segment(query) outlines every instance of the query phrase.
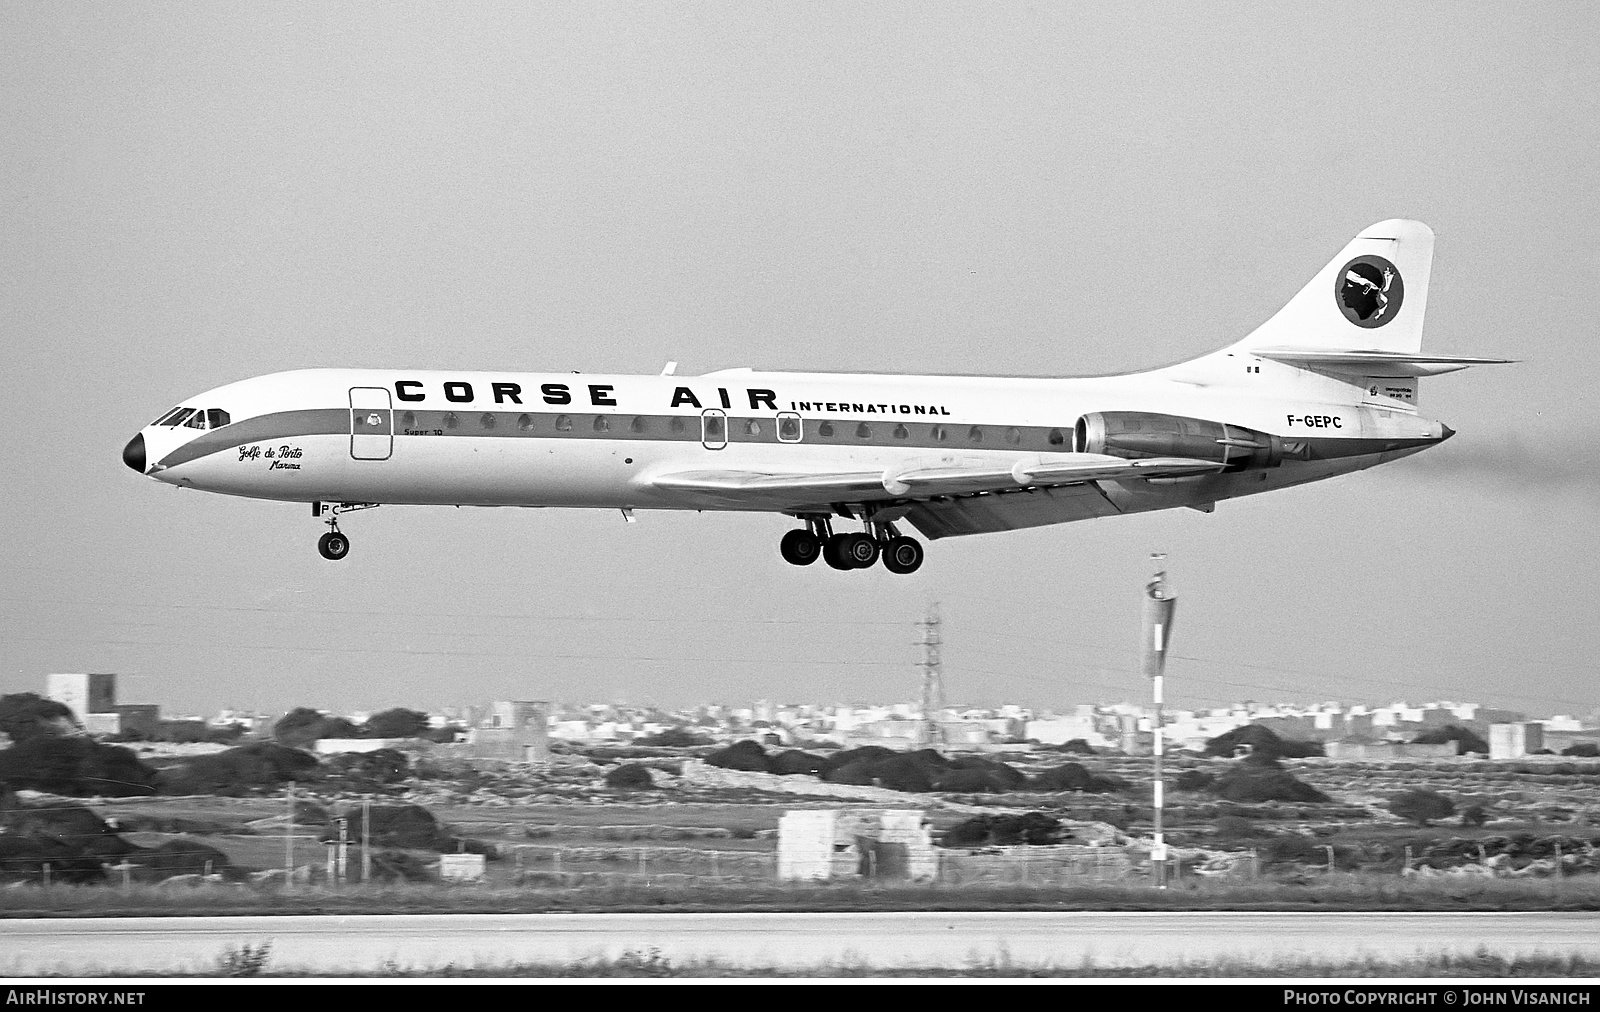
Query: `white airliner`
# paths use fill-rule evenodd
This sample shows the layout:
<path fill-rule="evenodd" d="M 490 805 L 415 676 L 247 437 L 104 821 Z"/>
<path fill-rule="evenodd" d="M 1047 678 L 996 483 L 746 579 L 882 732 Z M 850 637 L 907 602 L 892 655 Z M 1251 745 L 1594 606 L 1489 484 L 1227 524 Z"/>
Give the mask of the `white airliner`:
<path fill-rule="evenodd" d="M 1423 354 L 1420 349 L 1433 248 L 1432 230 L 1420 222 L 1388 219 L 1363 231 L 1279 312 L 1237 344 L 1191 361 L 1142 373 L 1096 378 L 1023 378 L 720 371 L 698 376 L 651 376 L 335 369 L 284 372 L 232 383 L 188 399 L 140 431 L 123 451 L 128 467 L 165 483 L 232 495 L 307 503 L 329 527 L 318 547 L 328 560 L 345 558 L 350 543 L 338 527 L 339 514 L 380 504 L 617 508 L 628 519 L 642 509 L 769 511 L 800 521 L 780 541 L 783 559 L 804 566 L 820 557 L 837 570 L 867 568 L 880 559 L 892 573 L 911 573 L 923 563 L 923 547 L 898 526 L 908 524 L 931 540 L 1176 507 L 1210 511 L 1222 500 L 1333 477 L 1409 455 L 1449 438 L 1454 430 L 1418 413 L 1418 378 L 1506 360 Z M 860 531 L 835 531 L 840 520 L 856 521 Z"/>

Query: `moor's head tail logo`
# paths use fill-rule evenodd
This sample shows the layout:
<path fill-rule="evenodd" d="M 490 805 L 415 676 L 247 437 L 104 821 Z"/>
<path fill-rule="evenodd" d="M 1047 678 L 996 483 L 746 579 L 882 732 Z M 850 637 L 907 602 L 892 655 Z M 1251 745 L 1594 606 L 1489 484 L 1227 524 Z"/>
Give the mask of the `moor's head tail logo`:
<path fill-rule="evenodd" d="M 1361 256 L 1343 265 L 1336 276 L 1336 301 L 1342 313 L 1351 323 L 1364 328 L 1380 327 L 1396 317 L 1403 301 L 1404 285 L 1398 270 L 1390 261 L 1378 256 Z"/>

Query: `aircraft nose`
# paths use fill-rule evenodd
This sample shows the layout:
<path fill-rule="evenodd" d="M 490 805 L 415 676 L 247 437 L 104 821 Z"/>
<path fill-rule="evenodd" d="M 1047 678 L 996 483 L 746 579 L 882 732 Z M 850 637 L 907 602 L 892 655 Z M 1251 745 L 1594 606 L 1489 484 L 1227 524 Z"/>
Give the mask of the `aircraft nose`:
<path fill-rule="evenodd" d="M 145 473 L 146 465 L 146 456 L 145 445 L 142 433 L 135 435 L 125 447 L 122 456 L 124 463 L 128 466 L 141 474 Z"/>
<path fill-rule="evenodd" d="M 1453 436 L 1456 431 L 1447 425 L 1440 423 L 1441 435 L 1438 437 L 1440 442 L 1447 440 Z"/>

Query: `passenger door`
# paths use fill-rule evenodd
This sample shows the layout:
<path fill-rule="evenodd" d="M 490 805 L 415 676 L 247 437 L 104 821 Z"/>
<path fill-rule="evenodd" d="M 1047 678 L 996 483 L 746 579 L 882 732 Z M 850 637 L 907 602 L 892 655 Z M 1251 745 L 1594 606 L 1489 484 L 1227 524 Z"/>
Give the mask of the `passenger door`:
<path fill-rule="evenodd" d="M 393 410 L 389 392 L 386 388 L 354 387 L 349 389 L 352 458 L 363 460 L 387 460 L 392 455 L 393 437 Z"/>
<path fill-rule="evenodd" d="M 707 409 L 702 412 L 702 443 L 706 449 L 719 450 L 725 448 L 728 442 L 727 419 L 725 411 L 717 409 Z"/>

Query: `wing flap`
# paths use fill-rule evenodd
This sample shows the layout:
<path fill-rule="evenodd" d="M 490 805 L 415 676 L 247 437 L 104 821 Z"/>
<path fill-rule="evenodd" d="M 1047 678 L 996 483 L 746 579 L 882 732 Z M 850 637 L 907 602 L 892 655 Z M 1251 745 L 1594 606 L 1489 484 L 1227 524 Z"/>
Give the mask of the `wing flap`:
<path fill-rule="evenodd" d="M 1300 367 L 1363 376 L 1373 375 L 1392 376 L 1428 376 L 1445 374 L 1477 365 L 1510 364 L 1513 360 L 1478 357 L 1392 352 L 1374 350 L 1362 351 L 1335 349 L 1257 348 L 1248 352 L 1259 357 Z"/>
<path fill-rule="evenodd" d="M 786 473 L 728 470 L 708 470 L 667 473 L 649 480 L 655 489 L 733 508 L 792 510 L 844 502 L 918 501 L 1021 489 L 1083 484 L 1096 481 L 1185 476 L 1216 472 L 1224 467 L 1221 463 L 1182 458 L 1132 460 L 1089 454 L 1073 454 L 1042 461 L 1020 462 L 1011 468 L 947 466 L 881 471 Z"/>

